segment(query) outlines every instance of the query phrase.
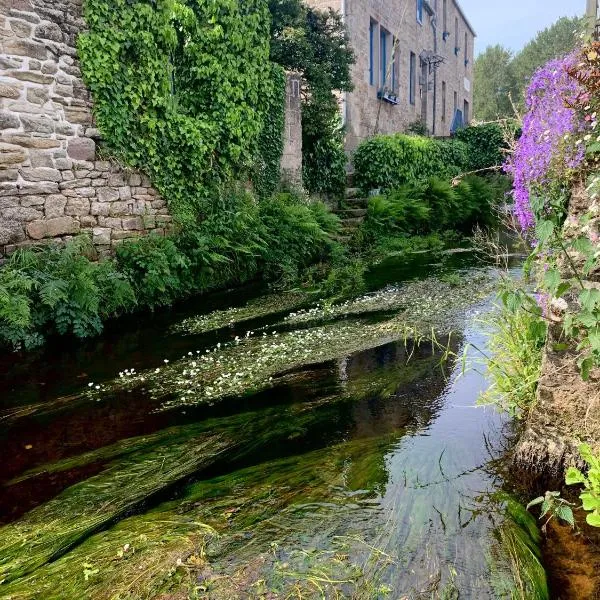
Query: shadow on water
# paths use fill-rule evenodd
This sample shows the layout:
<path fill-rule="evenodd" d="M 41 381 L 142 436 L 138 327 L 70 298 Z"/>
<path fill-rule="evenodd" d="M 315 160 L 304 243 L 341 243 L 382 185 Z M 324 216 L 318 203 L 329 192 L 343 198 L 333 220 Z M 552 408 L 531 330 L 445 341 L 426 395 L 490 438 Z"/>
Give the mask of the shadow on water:
<path fill-rule="evenodd" d="M 463 373 L 459 359 L 464 349 L 477 362 L 472 345 L 484 348 L 487 335 L 472 312 L 463 331 L 433 343 L 395 342 L 288 372 L 266 391 L 209 406 L 188 406 L 158 413 L 155 401 L 137 389 L 112 393 L 101 402 L 73 401 L 55 404 L 59 397 L 82 388 L 77 378 L 100 381 L 125 368 L 143 369 L 239 334 L 234 328 L 197 336 L 173 334 L 170 325 L 195 311 L 184 307 L 123 331 L 109 330 L 101 340 L 59 352 L 57 347 L 12 370 L 1 388 L 3 413 L 19 407 L 22 413 L 0 425 L 0 454 L 12 457 L 0 466 L 0 521 L 0 594 L 27 598 L 158 598 L 206 587 L 214 599 L 274 597 L 447 598 L 546 600 L 545 576 L 537 558 L 538 532 L 530 516 L 502 491 L 506 483 L 494 465 L 505 448 L 505 421 L 494 412 L 474 406 L 487 381 L 477 369 Z M 469 252 L 435 256 L 417 256 L 413 262 L 387 260 L 370 273 L 370 289 L 410 278 L 465 269 L 477 261 Z M 244 324 L 241 329 L 278 322 L 280 313 Z M 18 392 L 30 369 L 38 371 L 22 395 Z M 27 413 L 28 405 L 52 405 L 52 410 Z M 364 323 L 387 315 L 370 315 Z"/>

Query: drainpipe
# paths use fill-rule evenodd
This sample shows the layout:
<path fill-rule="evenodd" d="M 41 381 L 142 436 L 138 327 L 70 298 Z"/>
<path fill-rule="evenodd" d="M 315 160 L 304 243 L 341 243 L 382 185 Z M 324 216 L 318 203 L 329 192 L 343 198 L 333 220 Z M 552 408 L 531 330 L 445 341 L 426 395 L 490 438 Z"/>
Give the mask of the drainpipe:
<path fill-rule="evenodd" d="M 588 30 L 591 35 L 593 35 L 595 31 L 596 26 L 598 17 L 598 0 L 587 0 L 586 8 L 586 12 L 588 23 Z"/>
<path fill-rule="evenodd" d="M 348 96 L 348 92 L 343 92 L 342 97 L 342 125 L 345 126 L 347 122 L 347 114 Z M 346 21 L 346 0 L 341 0 L 341 9 L 340 7 L 341 13 L 342 21 L 345 25 Z"/>
<path fill-rule="evenodd" d="M 434 83 L 433 98 L 433 118 L 432 135 L 436 134 L 437 103 L 437 68 L 434 68 L 433 83 Z M 432 17 L 431 23 L 433 31 L 434 37 L 434 45 L 433 47 L 434 55 L 437 55 L 437 14 Z"/>

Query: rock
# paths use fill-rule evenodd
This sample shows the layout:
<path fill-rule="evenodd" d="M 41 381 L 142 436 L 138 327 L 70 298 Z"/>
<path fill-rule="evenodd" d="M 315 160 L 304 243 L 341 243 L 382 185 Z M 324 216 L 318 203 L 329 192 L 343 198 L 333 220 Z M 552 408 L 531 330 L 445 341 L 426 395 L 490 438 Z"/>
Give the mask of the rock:
<path fill-rule="evenodd" d="M 34 36 L 38 38 L 52 40 L 58 42 L 63 42 L 63 33 L 59 25 L 55 23 L 43 23 L 38 25 L 37 25 L 34 32 Z"/>
<path fill-rule="evenodd" d="M 119 188 L 119 196 L 121 200 L 125 201 L 127 200 L 131 200 L 132 197 L 131 192 L 131 188 L 128 186 L 124 186 Z"/>
<path fill-rule="evenodd" d="M 118 218 L 115 218 L 112 217 L 104 219 L 104 225 L 114 230 L 116 229 L 118 230 L 122 229 L 122 220 Z"/>
<path fill-rule="evenodd" d="M 111 168 L 111 163 L 108 161 L 96 161 L 94 167 L 96 171 L 105 172 L 105 171 L 109 171 Z"/>
<path fill-rule="evenodd" d="M 62 195 L 51 195 L 46 198 L 44 209 L 45 207 L 45 212 L 46 218 L 54 218 L 64 216 L 66 204 L 67 204 L 67 198 Z"/>
<path fill-rule="evenodd" d="M 3 53 L 9 55 L 26 56 L 32 58 L 43 60 L 48 59 L 48 52 L 46 48 L 43 44 L 33 42 L 28 40 L 18 39 L 7 39 L 3 45 Z"/>
<path fill-rule="evenodd" d="M 18 171 L 15 169 L 0 169 L 0 182 L 16 181 L 18 178 Z"/>
<path fill-rule="evenodd" d="M 105 187 L 103 188 L 97 188 L 97 197 L 99 202 L 114 202 L 120 199 L 118 188 Z"/>
<path fill-rule="evenodd" d="M 96 193 L 96 192 L 95 188 L 91 187 L 82 187 L 84 188 L 79 188 L 76 190 L 77 196 L 85 198 L 90 198 L 95 197 Z"/>
<path fill-rule="evenodd" d="M 41 69 L 42 73 L 47 74 L 55 74 L 58 70 L 58 66 L 55 62 L 50 60 L 43 63 Z"/>
<path fill-rule="evenodd" d="M 56 169 L 45 167 L 39 167 L 35 168 L 25 168 L 21 169 L 20 173 L 24 180 L 29 181 L 53 181 L 58 182 L 62 180 L 61 172 Z"/>
<path fill-rule="evenodd" d="M 65 114 L 65 118 L 71 123 L 86 125 L 91 125 L 92 119 L 91 112 L 87 108 L 71 107 L 64 109 Z"/>
<path fill-rule="evenodd" d="M 103 216 L 108 216 L 109 214 L 110 204 L 105 202 L 92 202 L 91 205 L 90 211 L 92 215 Z"/>
<path fill-rule="evenodd" d="M 10 85 L 6 83 L 0 83 L 0 97 L 12 99 L 18 99 L 21 94 L 21 90 L 15 85 Z"/>
<path fill-rule="evenodd" d="M 110 204 L 110 215 L 115 216 L 126 215 L 131 214 L 129 203 L 121 201 L 115 201 Z"/>
<path fill-rule="evenodd" d="M 28 22 L 20 20 L 11 20 L 10 23 L 11 30 L 15 33 L 16 36 L 22 38 L 28 38 L 31 34 L 32 26 Z"/>
<path fill-rule="evenodd" d="M 61 146 L 60 142 L 56 140 L 48 138 L 35 137 L 23 135 L 12 134 L 14 135 L 3 135 L 3 140 L 8 143 L 19 145 L 26 148 L 47 149 L 58 148 Z"/>
<path fill-rule="evenodd" d="M 49 134 L 54 133 L 54 122 L 50 118 L 42 117 L 34 117 L 21 114 L 21 122 L 26 133 L 29 132 Z"/>
<path fill-rule="evenodd" d="M 93 243 L 100 245 L 106 245 L 111 243 L 111 236 L 112 230 L 109 228 L 97 227 L 93 227 Z"/>
<path fill-rule="evenodd" d="M 40 195 L 57 194 L 59 190 L 58 184 L 54 182 L 26 182 L 21 184 L 20 183 L 19 194 L 22 195 Z"/>
<path fill-rule="evenodd" d="M 20 127 L 20 121 L 17 115 L 14 113 L 2 110 L 0 113 L 0 129 L 16 129 Z"/>
<path fill-rule="evenodd" d="M 80 225 L 78 221 L 70 217 L 59 217 L 57 218 L 46 220 L 46 237 L 54 237 L 62 235 L 73 234 L 79 233 L 80 229 Z"/>
<path fill-rule="evenodd" d="M 68 122 L 64 121 L 58 121 L 55 126 L 55 130 L 57 134 L 68 136 L 74 136 L 76 133 L 76 128 Z"/>
<path fill-rule="evenodd" d="M 129 177 L 129 182 L 128 182 L 131 187 L 139 187 L 141 184 L 141 177 L 139 173 L 132 173 Z"/>
<path fill-rule="evenodd" d="M 3 209 L 2 217 L 6 219 L 12 220 L 25 221 L 32 221 L 40 218 L 43 216 L 41 212 L 33 208 L 19 206 L 17 207 Z"/>
<path fill-rule="evenodd" d="M 54 160 L 55 164 L 55 167 L 60 170 L 68 170 L 72 169 L 73 165 L 73 161 L 71 159 L 65 158 L 58 158 Z"/>
<path fill-rule="evenodd" d="M 20 201 L 21 206 L 25 207 L 40 206 L 44 205 L 46 198 L 42 196 L 37 196 L 26 196 L 21 198 Z"/>
<path fill-rule="evenodd" d="M 40 240 L 44 238 L 46 233 L 46 221 L 42 220 L 36 220 L 27 224 L 26 229 L 27 233 L 29 237 L 35 240 Z"/>
<path fill-rule="evenodd" d="M 14 221 L 7 219 L 0 219 L 0 245 L 4 245 L 16 243 L 25 240 L 25 235 L 22 222 Z"/>
<path fill-rule="evenodd" d="M 33 150 L 29 151 L 29 156 L 30 162 L 32 167 L 37 168 L 42 167 L 51 168 L 55 167 L 54 166 L 51 153 L 41 151 Z"/>
<path fill-rule="evenodd" d="M 77 179 L 76 178 L 72 180 L 64 180 L 59 184 L 60 190 L 73 190 L 78 188 L 89 187 L 91 184 L 91 179 L 87 178 Z"/>
<path fill-rule="evenodd" d="M 44 88 L 31 87 L 27 89 L 27 100 L 33 104 L 42 105 L 49 101 L 49 93 L 48 89 Z"/>
<path fill-rule="evenodd" d="M 0 143 L 0 165 L 4 165 L 21 164 L 26 161 L 27 155 L 22 149 L 15 146 Z"/>
<path fill-rule="evenodd" d="M 54 83 L 54 77 L 40 73 L 29 71 L 15 71 L 10 71 L 10 76 L 18 80 L 41 84 L 48 85 Z"/>
<path fill-rule="evenodd" d="M 126 230 L 118 231 L 112 231 L 112 241 L 120 241 L 126 239 L 137 237 L 140 235 L 139 231 L 130 230 Z"/>
<path fill-rule="evenodd" d="M 96 148 L 96 144 L 91 138 L 75 138 L 68 141 L 67 152 L 69 157 L 76 160 L 91 161 L 95 160 Z"/>
<path fill-rule="evenodd" d="M 126 185 L 126 183 L 123 172 L 119 171 L 120 172 L 113 172 L 109 174 L 108 181 L 109 186 L 121 187 Z"/>
<path fill-rule="evenodd" d="M 143 230 L 144 228 L 142 220 L 140 217 L 130 217 L 132 218 L 122 219 L 122 225 L 124 230 Z"/>
<path fill-rule="evenodd" d="M 90 214 L 90 203 L 89 199 L 85 198 L 75 198 L 73 199 L 69 199 L 65 210 L 65 214 L 71 216 L 82 216 Z"/>

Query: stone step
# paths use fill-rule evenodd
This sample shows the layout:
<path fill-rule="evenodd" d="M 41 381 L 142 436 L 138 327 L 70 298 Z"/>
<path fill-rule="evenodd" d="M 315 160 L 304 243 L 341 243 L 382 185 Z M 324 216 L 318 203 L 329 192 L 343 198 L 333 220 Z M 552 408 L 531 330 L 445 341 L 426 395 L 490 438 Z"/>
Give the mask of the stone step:
<path fill-rule="evenodd" d="M 369 200 L 368 198 L 347 198 L 343 203 L 350 208 L 367 208 Z"/>
<path fill-rule="evenodd" d="M 359 197 L 360 195 L 360 189 L 358 188 L 351 187 L 347 187 L 345 191 L 345 198 L 348 199 L 354 199 Z"/>
<path fill-rule="evenodd" d="M 349 218 L 353 218 L 364 217 L 367 213 L 367 209 L 363 208 L 354 208 L 350 209 L 340 209 L 333 212 L 342 220 Z"/>
<path fill-rule="evenodd" d="M 364 222 L 363 218 L 358 217 L 356 218 L 350 218 L 341 220 L 340 222 L 343 229 L 353 229 L 357 228 Z"/>

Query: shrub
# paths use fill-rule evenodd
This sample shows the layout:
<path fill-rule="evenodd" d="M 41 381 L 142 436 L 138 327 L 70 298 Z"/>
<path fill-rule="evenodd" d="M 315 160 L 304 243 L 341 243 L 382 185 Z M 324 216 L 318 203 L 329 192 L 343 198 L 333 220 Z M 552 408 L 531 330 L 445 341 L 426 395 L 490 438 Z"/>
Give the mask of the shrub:
<path fill-rule="evenodd" d="M 186 291 L 187 287 L 186 279 L 189 274 L 190 261 L 184 254 L 180 252 L 173 240 L 169 238 L 150 235 L 135 241 L 127 241 L 117 247 L 116 256 L 117 266 L 125 274 L 132 284 L 139 302 L 153 309 L 159 306 L 169 305 Z"/>
<path fill-rule="evenodd" d="M 389 190 L 408 184 L 414 184 L 432 177 L 450 178 L 462 172 L 466 162 L 466 148 L 459 142 L 445 142 L 423 137 L 395 134 L 397 135 L 377 136 L 362 143 L 354 154 L 355 182 L 365 193 L 374 189 Z"/>
<path fill-rule="evenodd" d="M 297 281 L 301 270 L 313 263 L 326 260 L 339 245 L 331 236 L 339 230 L 339 222 L 322 203 L 309 203 L 293 194 L 279 194 L 260 204 L 261 219 L 266 229 L 265 275 L 267 279 L 283 284 Z"/>
<path fill-rule="evenodd" d="M 466 145 L 468 154 L 466 166 L 466 170 L 471 171 L 486 169 L 497 166 L 501 166 L 505 160 L 505 154 L 503 150 L 506 148 L 506 144 L 501 126 L 496 123 L 489 123 L 480 125 L 472 126 L 457 130 L 454 136 L 454 140 L 462 142 Z"/>

